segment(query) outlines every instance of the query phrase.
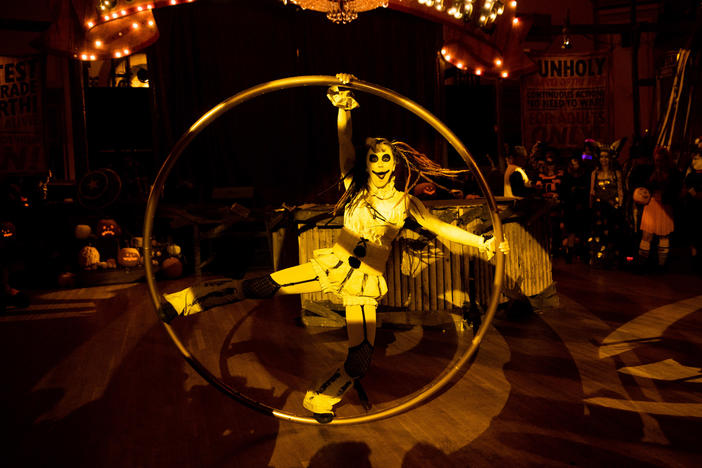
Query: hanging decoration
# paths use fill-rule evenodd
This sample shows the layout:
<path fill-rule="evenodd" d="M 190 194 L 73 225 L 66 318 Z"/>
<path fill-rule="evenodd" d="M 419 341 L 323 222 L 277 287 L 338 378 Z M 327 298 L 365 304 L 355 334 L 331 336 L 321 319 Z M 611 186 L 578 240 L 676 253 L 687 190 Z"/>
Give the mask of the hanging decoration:
<path fill-rule="evenodd" d="M 57 2 L 57 17 L 44 35 L 44 42 L 50 51 L 69 53 L 73 58 L 85 61 L 91 61 L 125 57 L 152 44 L 158 37 L 158 31 L 152 11 L 156 8 L 191 3 L 196 0 L 72 0 Z"/>
<path fill-rule="evenodd" d="M 532 22 L 530 18 L 517 16 L 516 11 L 516 2 L 511 2 L 515 7 L 510 6 L 501 18 L 491 24 L 491 30 L 487 31 L 470 23 L 445 23 L 444 30 L 444 43 L 440 51 L 442 59 L 461 70 L 480 76 L 503 78 L 515 77 L 536 71 L 536 64 L 525 54 L 523 44 Z"/>
<path fill-rule="evenodd" d="M 379 7 L 387 7 L 390 0 L 282 0 L 286 4 L 290 3 L 307 10 L 311 10 L 326 13 L 327 18 L 334 23 L 345 24 L 350 22 L 358 18 L 358 13 L 375 9 Z"/>

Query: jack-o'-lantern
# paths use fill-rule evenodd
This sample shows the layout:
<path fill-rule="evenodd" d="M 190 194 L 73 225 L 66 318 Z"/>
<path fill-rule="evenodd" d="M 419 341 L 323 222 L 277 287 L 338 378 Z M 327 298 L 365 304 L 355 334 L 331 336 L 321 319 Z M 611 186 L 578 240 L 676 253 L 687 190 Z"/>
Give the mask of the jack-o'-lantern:
<path fill-rule="evenodd" d="M 80 224 L 75 226 L 74 237 L 79 240 L 84 240 L 89 238 L 92 233 L 92 230 L 90 226 L 85 224 Z"/>
<path fill-rule="evenodd" d="M 174 257 L 169 257 L 164 260 L 161 265 L 161 270 L 163 274 L 166 278 L 172 279 L 180 277 L 183 273 L 183 264 L 178 258 Z"/>
<path fill-rule="evenodd" d="M 95 247 L 89 246 L 85 246 L 80 250 L 78 258 L 78 263 L 82 268 L 87 269 L 96 269 L 98 264 L 100 260 L 100 255 L 98 251 Z"/>
<path fill-rule="evenodd" d="M 138 250 L 134 248 L 128 247 L 119 249 L 117 260 L 118 264 L 124 267 L 134 267 L 138 265 L 141 257 Z"/>
<path fill-rule="evenodd" d="M 14 223 L 7 221 L 9 222 L 2 222 L 0 225 L 0 236 L 4 239 L 10 239 L 15 237 L 16 233 L 16 229 Z"/>
<path fill-rule="evenodd" d="M 97 225 L 97 236 L 103 238 L 112 238 L 117 237 L 121 235 L 121 229 L 117 222 L 113 219 L 101 219 Z"/>

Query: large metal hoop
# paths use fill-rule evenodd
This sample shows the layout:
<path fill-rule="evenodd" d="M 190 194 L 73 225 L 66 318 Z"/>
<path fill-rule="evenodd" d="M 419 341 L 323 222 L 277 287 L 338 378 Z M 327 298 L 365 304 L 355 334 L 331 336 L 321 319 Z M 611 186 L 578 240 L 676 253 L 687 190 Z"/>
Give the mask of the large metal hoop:
<path fill-rule="evenodd" d="M 228 98 L 208 111 L 190 127 L 178 141 L 164 162 L 155 180 L 147 203 L 144 222 L 144 262 L 148 287 L 154 308 L 158 310 L 161 296 L 156 287 L 151 260 L 151 238 L 155 213 L 168 175 L 183 152 L 194 138 L 211 123 L 224 113 L 251 99 L 274 91 L 307 86 L 325 87 L 341 84 L 334 76 L 312 75 L 285 78 L 257 85 Z M 433 381 L 394 406 L 375 412 L 360 416 L 336 418 L 326 425 L 348 425 L 376 421 L 400 414 L 416 406 L 436 393 L 454 377 L 475 353 L 495 315 L 502 286 L 504 271 L 504 255 L 498 250 L 496 254 L 496 265 L 489 305 L 482 325 L 468 348 L 453 367 L 447 369 Z M 491 215 L 496 239 L 502 239 L 502 227 L 497 212 L 497 204 L 484 177 L 470 154 L 460 140 L 435 116 L 413 101 L 389 89 L 365 81 L 355 80 L 342 86 L 374 95 L 396 104 L 420 117 L 445 138 L 463 159 L 474 174 L 486 199 Z M 239 392 L 214 375 L 187 350 L 170 325 L 162 322 L 171 339 L 189 365 L 207 381 L 225 394 L 248 407 L 267 415 L 293 422 L 316 425 L 321 424 L 313 418 L 300 416 L 270 407 Z"/>

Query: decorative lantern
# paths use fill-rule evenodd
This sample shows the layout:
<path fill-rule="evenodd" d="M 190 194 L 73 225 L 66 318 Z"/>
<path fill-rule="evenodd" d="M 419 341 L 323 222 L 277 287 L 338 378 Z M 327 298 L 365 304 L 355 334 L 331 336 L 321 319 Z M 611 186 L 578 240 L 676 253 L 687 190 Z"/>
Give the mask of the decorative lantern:
<path fill-rule="evenodd" d="M 169 257 L 164 260 L 161 265 L 161 270 L 163 274 L 166 278 L 173 279 L 180 277 L 183 273 L 183 264 L 178 258 L 174 257 Z"/>
<path fill-rule="evenodd" d="M 179 245 L 175 244 L 169 244 L 167 248 L 167 252 L 170 256 L 175 257 L 179 257 L 181 254 L 181 248 Z"/>
<path fill-rule="evenodd" d="M 100 260 L 100 255 L 98 251 L 95 247 L 89 246 L 85 246 L 80 250 L 78 258 L 78 262 L 81 267 L 85 269 L 96 269 L 98 264 Z"/>
<path fill-rule="evenodd" d="M 97 236 L 103 238 L 112 238 L 117 237 L 121 235 L 121 229 L 117 222 L 113 219 L 101 219 L 97 225 Z"/>
<path fill-rule="evenodd" d="M 89 238 L 92 233 L 92 230 L 90 226 L 85 224 L 78 224 L 80 225 L 76 225 L 74 233 L 75 238 L 79 240 L 84 240 Z"/>
<path fill-rule="evenodd" d="M 136 267 L 139 263 L 140 259 L 140 255 L 137 249 L 128 247 L 119 249 L 117 260 L 118 264 L 124 267 Z"/>

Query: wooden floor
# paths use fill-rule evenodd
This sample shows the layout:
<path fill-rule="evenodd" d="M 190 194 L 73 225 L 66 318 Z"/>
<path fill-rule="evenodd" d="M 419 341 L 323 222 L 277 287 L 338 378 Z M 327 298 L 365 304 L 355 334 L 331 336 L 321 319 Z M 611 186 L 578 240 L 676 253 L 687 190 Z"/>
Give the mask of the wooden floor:
<path fill-rule="evenodd" d="M 149 305 L 144 283 L 33 293 L 32 307 L 0 316 L 1 382 L 2 466 L 177 467 L 307 467 L 666 466 L 702 466 L 702 278 L 671 272 L 664 275 L 642 276 L 626 272 L 593 270 L 586 266 L 557 264 L 554 271 L 561 307 L 538 314 L 500 310 L 472 365 L 447 389 L 417 409 L 385 421 L 350 427 L 303 426 L 263 416 L 225 397 L 196 374 L 177 353 Z M 262 402 L 304 415 L 300 400 L 309 383 L 343 354 L 343 330 L 304 328 L 298 324 L 299 301 L 292 297 L 266 302 L 247 301 L 176 323 L 174 327 L 192 352 L 227 383 Z M 376 408 L 383 408 L 426 385 L 448 365 L 471 336 L 449 329 L 381 328 L 372 370 L 363 382 Z M 363 413 L 354 394 L 338 410 L 343 417 Z M 179 289 L 188 279 L 161 285 L 164 291 Z"/>

